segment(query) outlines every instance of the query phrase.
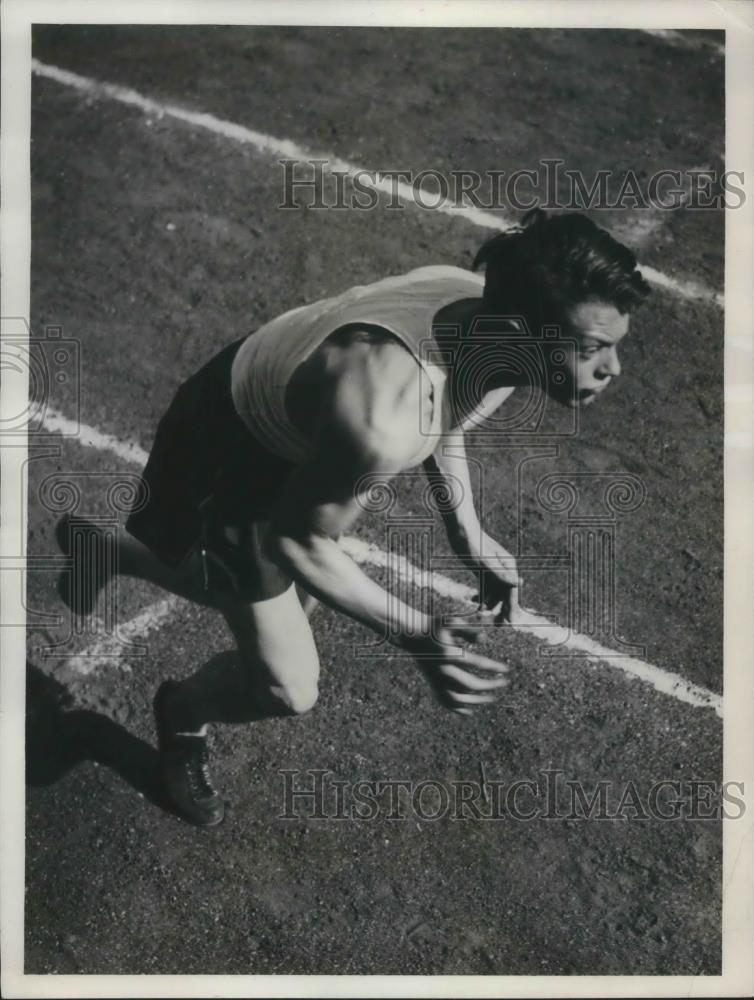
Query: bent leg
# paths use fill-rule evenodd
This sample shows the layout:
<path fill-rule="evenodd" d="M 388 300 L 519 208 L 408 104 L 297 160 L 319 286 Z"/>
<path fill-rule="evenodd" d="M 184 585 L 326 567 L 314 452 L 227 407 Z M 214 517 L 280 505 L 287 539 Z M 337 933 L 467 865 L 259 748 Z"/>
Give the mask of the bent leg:
<path fill-rule="evenodd" d="M 317 701 L 320 667 L 316 644 L 305 612 L 298 598 L 295 587 L 292 583 L 284 593 L 266 600 L 250 603 L 234 602 L 221 608 L 238 645 L 240 663 L 249 683 L 252 699 L 262 698 L 272 706 L 279 706 L 284 714 L 300 714 L 310 710 Z"/>
<path fill-rule="evenodd" d="M 204 588 L 202 571 L 199 558 L 196 554 L 181 566 L 175 569 L 160 560 L 142 543 L 123 530 L 120 534 L 119 545 L 119 573 L 144 579 L 176 594 L 204 605 L 217 608 L 219 603 L 207 594 Z M 301 606 L 308 619 L 320 605 L 319 600 L 296 583 L 295 588 Z M 268 584 L 275 590 L 275 578 L 280 576 L 276 567 Z M 259 563 L 264 559 L 258 551 L 251 556 Z M 229 613 L 235 616 L 235 612 L 232 608 Z M 235 627 L 229 622 L 231 629 Z"/>
<path fill-rule="evenodd" d="M 206 606 L 216 607 L 216 602 L 205 592 L 199 555 L 195 551 L 183 564 L 175 568 L 162 561 L 153 552 L 137 539 L 124 530 L 119 533 L 118 562 L 118 570 L 120 574 L 146 580 L 177 595 Z"/>
<path fill-rule="evenodd" d="M 58 582 L 58 591 L 65 604 L 82 617 L 91 614 L 96 604 L 99 593 L 117 574 L 143 579 L 177 595 L 207 606 L 215 607 L 216 603 L 204 589 L 200 557 L 195 553 L 177 568 L 173 568 L 158 558 L 152 551 L 122 528 L 117 533 L 117 548 L 113 556 L 109 556 L 103 545 L 103 531 L 97 523 L 84 520 L 77 522 L 75 540 L 71 534 L 71 517 L 65 514 L 56 525 L 56 537 L 61 551 L 69 553 L 73 561 L 71 570 L 62 572 Z"/>
<path fill-rule="evenodd" d="M 77 562 L 72 579 L 68 573 L 61 574 L 58 589 L 65 603 L 79 614 L 90 614 L 96 602 L 98 593 L 116 575 L 123 575 L 145 580 L 174 594 L 207 607 L 219 608 L 218 598 L 205 589 L 200 555 L 195 550 L 179 567 L 173 567 L 161 560 L 145 545 L 122 527 L 118 532 L 117 557 L 111 565 L 97 555 L 97 544 L 90 544 L 83 560 L 80 552 L 76 553 Z M 257 542 L 255 550 L 248 554 L 261 571 L 261 597 L 269 589 L 275 597 L 280 591 L 281 572 L 262 555 Z M 320 602 L 296 583 L 297 597 L 306 616 L 310 618 Z M 56 525 L 56 536 L 61 551 L 68 551 L 70 547 L 69 527 L 70 517 L 66 515 Z M 101 538 L 101 528 L 90 521 L 86 526 L 86 531 L 95 541 Z"/>
<path fill-rule="evenodd" d="M 310 625 L 296 593 L 293 583 L 283 594 L 264 600 L 246 603 L 239 599 L 225 600 L 220 608 L 236 640 L 237 652 L 217 655 L 190 677 L 176 685 L 176 725 L 188 732 L 202 732 L 208 722 L 249 722 L 274 716 L 301 714 L 313 708 L 318 696 L 319 658 Z"/>
<path fill-rule="evenodd" d="M 163 562 L 148 547 L 124 530 L 119 533 L 117 558 L 111 568 L 116 573 L 143 579 L 179 596 L 222 612 L 236 640 L 237 652 L 218 654 L 186 680 L 171 683 L 169 718 L 175 730 L 190 733 L 203 733 L 208 721 L 246 722 L 277 715 L 301 714 L 315 705 L 318 691 L 319 660 L 308 618 L 319 602 L 296 585 L 265 557 L 260 542 L 261 524 L 254 526 L 253 543 L 247 555 L 254 568 L 254 600 L 235 595 L 206 593 L 200 557 L 196 552 L 176 569 Z M 99 589 L 110 581 L 101 574 L 102 559 L 93 558 L 76 567 L 74 587 L 60 595 L 80 613 L 89 614 Z M 61 548 L 66 550 L 67 524 L 62 520 L 57 528 Z M 95 537 L 101 530 L 93 522 L 86 527 Z M 96 544 L 89 547 L 90 554 L 96 552 Z"/>

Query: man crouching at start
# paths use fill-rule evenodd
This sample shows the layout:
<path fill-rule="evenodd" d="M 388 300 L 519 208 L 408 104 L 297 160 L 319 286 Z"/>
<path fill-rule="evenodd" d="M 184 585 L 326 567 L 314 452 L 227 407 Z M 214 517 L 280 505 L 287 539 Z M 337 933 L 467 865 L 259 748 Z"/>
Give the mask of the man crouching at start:
<path fill-rule="evenodd" d="M 144 475 L 148 501 L 131 513 L 119 542 L 117 569 L 222 612 L 235 638 L 238 651 L 180 681 L 164 680 L 154 699 L 163 788 L 177 809 L 191 822 L 208 827 L 222 821 L 225 807 L 208 771 L 207 724 L 215 721 L 238 722 L 309 711 L 318 698 L 319 659 L 308 617 L 318 600 L 370 628 L 412 654 L 442 705 L 461 714 L 492 700 L 494 691 L 507 683 L 505 666 L 466 647 L 479 635 L 475 628 L 426 615 L 398 600 L 363 573 L 335 541 L 365 509 L 364 490 L 418 465 L 456 501 L 442 507 L 452 549 L 480 575 L 480 606 L 500 609 L 500 621 L 516 622 L 520 581 L 513 556 L 483 531 L 473 501 L 463 433 L 488 419 L 518 387 L 532 385 L 528 366 L 495 365 L 494 338 L 467 339 L 463 370 L 484 368 L 485 379 L 466 380 L 453 359 L 467 335 L 486 319 L 501 334 L 538 335 L 544 325 L 560 327 L 562 339 L 557 378 L 546 362 L 541 389 L 571 408 L 591 405 L 619 374 L 618 345 L 629 329 L 629 313 L 649 292 L 632 253 L 581 214 L 548 217 L 537 209 L 516 229 L 492 237 L 478 252 L 473 268 L 485 267 L 485 278 L 453 266 L 425 266 L 292 310 L 221 351 L 182 385 L 159 424 Z M 90 614 L 99 588 L 108 582 L 96 557 L 98 529 L 92 523 L 91 563 L 61 576 L 61 596 L 77 614 Z M 60 521 L 57 536 L 63 550 L 70 546 L 69 521 Z M 490 355 L 470 364 L 469 351 Z M 443 356 L 442 369 L 427 359 Z"/>

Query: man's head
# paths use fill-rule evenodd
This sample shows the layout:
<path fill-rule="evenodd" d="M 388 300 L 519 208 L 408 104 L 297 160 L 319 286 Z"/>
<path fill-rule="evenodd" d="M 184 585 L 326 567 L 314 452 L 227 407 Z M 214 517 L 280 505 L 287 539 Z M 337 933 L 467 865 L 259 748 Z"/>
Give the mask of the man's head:
<path fill-rule="evenodd" d="M 523 316 L 533 336 L 540 337 L 544 327 L 560 327 L 564 341 L 565 364 L 558 367 L 566 377 L 557 382 L 548 379 L 548 393 L 568 405 L 589 405 L 620 371 L 616 347 L 627 332 L 630 312 L 649 294 L 649 287 L 637 268 L 633 253 L 581 213 L 549 217 L 539 208 L 526 215 L 520 228 L 494 236 L 481 247 L 474 261 L 474 269 L 485 265 L 484 310 L 487 315 Z"/>

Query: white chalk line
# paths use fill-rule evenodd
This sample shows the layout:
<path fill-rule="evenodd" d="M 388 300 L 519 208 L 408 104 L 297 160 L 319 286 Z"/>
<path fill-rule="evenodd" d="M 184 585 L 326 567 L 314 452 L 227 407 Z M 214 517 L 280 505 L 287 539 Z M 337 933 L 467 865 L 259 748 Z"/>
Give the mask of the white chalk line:
<path fill-rule="evenodd" d="M 206 113 L 193 111 L 149 98 L 132 89 L 99 81 L 32 59 L 32 69 L 37 74 L 96 97 L 104 97 L 137 108 L 149 116 L 172 118 L 252 147 L 262 154 L 300 161 L 317 159 L 326 160 L 325 168 L 329 173 L 342 172 L 352 178 L 357 173 L 364 185 L 421 208 L 413 187 L 404 181 L 381 176 L 334 156 L 317 155 L 294 142 L 272 136 Z M 479 226 L 502 231 L 512 228 L 513 224 L 471 205 L 461 205 L 445 200 L 432 209 L 443 213 L 462 217 Z"/>
<path fill-rule="evenodd" d="M 414 187 L 404 181 L 386 177 L 334 156 L 319 156 L 291 141 L 272 136 L 206 113 L 193 111 L 149 98 L 132 89 L 96 80 L 32 59 L 32 69 L 38 75 L 95 97 L 104 97 L 138 109 L 148 115 L 171 118 L 253 147 L 261 154 L 302 161 L 317 159 L 325 160 L 324 169 L 331 173 L 342 173 L 353 179 L 356 175 L 364 185 L 426 211 L 426 207 L 417 197 Z M 674 278 L 652 267 L 639 264 L 641 271 L 649 281 L 686 299 L 709 301 L 722 308 L 723 294 L 698 282 Z M 474 206 L 444 200 L 430 209 L 457 218 L 461 218 L 479 227 L 503 232 L 514 227 L 514 223 Z"/>
<path fill-rule="evenodd" d="M 606 647 L 591 638 L 555 624 L 544 617 L 528 612 L 526 623 L 506 626 L 534 637 L 550 645 L 584 655 L 590 660 L 603 662 L 677 700 L 696 707 L 712 708 L 722 718 L 723 698 L 716 693 L 692 683 L 680 675 Z M 425 571 L 405 558 L 387 554 L 377 546 L 355 537 L 345 536 L 339 540 L 340 547 L 359 564 L 386 569 L 406 583 L 421 586 L 425 584 L 437 594 L 474 607 L 472 588 L 440 573 L 429 570 Z M 43 419 L 49 430 L 74 436 L 79 427 L 79 440 L 86 447 L 109 453 L 126 462 L 144 465 L 148 454 L 136 443 L 122 441 L 93 427 L 77 424 L 55 410 L 49 410 Z M 119 636 L 132 641 L 156 630 L 173 612 L 180 602 L 179 598 L 171 597 L 155 603 L 120 627 Z M 88 674 L 122 657 L 123 651 L 117 635 L 98 642 L 66 661 L 66 666 L 76 673 Z"/>
<path fill-rule="evenodd" d="M 534 637 L 551 646 L 556 646 L 585 655 L 589 661 L 604 662 L 649 685 L 659 692 L 696 707 L 713 707 L 718 716 L 722 717 L 722 697 L 709 690 L 693 684 L 681 676 L 653 665 L 634 657 L 623 655 L 586 636 L 557 625 L 544 617 L 525 610 L 526 620 L 507 627 Z M 358 563 L 388 569 L 393 577 L 397 577 L 405 582 L 419 586 L 425 581 L 427 586 L 440 596 L 451 598 L 476 609 L 475 589 L 431 570 L 422 570 L 404 557 L 386 553 L 374 545 L 358 538 L 344 537 L 340 539 L 341 548 Z"/>
<path fill-rule="evenodd" d="M 83 650 L 69 657 L 65 662 L 64 669 L 81 676 L 87 676 L 98 671 L 105 666 L 116 666 L 127 672 L 131 671 L 128 654 L 124 647 L 124 643 L 137 643 L 160 628 L 182 602 L 181 598 L 171 595 L 166 598 L 151 604 L 136 616 L 117 626 L 116 632 L 96 641 Z"/>
<path fill-rule="evenodd" d="M 671 29 L 638 29 L 643 32 L 662 40 L 673 47 L 696 51 L 706 50 L 710 53 L 719 56 L 725 56 L 725 45 L 713 40 L 707 39 L 700 36 L 692 36 L 686 31 Z"/>
<path fill-rule="evenodd" d="M 136 443 L 122 441 L 108 434 L 71 419 L 52 407 L 48 407 L 42 420 L 46 430 L 59 434 L 65 437 L 75 438 L 78 444 L 86 448 L 92 448 L 98 451 L 109 452 L 128 463 L 143 466 L 147 463 L 148 453 Z"/>

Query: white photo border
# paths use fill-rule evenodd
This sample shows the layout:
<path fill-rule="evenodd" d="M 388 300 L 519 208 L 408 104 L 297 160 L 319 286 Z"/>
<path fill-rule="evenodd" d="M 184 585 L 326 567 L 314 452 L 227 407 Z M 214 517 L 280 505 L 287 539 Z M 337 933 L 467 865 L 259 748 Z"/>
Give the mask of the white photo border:
<path fill-rule="evenodd" d="M 25 629 L 0 627 L 0 684 L 2 824 L 0 846 L 0 939 L 3 997 L 402 996 L 430 997 L 675 996 L 734 996 L 754 993 L 754 799 L 754 665 L 751 624 L 754 605 L 754 535 L 751 498 L 754 494 L 754 313 L 752 291 L 754 257 L 754 6 L 746 0 L 568 0 L 479 0 L 475 3 L 403 0 L 291 2 L 284 0 L 181 0 L 177 3 L 133 0 L 4 0 L 0 8 L 2 31 L 2 91 L 0 160 L 2 200 L 1 293 L 2 317 L 30 317 L 30 162 L 31 26 L 35 23 L 221 24 L 619 28 L 666 29 L 703 28 L 726 32 L 726 169 L 743 171 L 746 203 L 726 217 L 725 328 L 725 508 L 724 779 L 745 782 L 746 817 L 724 824 L 723 972 L 721 976 L 525 976 L 167 976 L 23 975 L 24 835 L 24 779 Z M 24 513 L 20 505 L 27 450 L 2 446 L 2 527 L 0 557 L 13 550 L 25 552 Z M 0 573 L 0 597 L 4 618 L 23 621 L 22 573 Z M 28 391 L 25 376 L 3 371 L 0 418 L 25 406 Z"/>

